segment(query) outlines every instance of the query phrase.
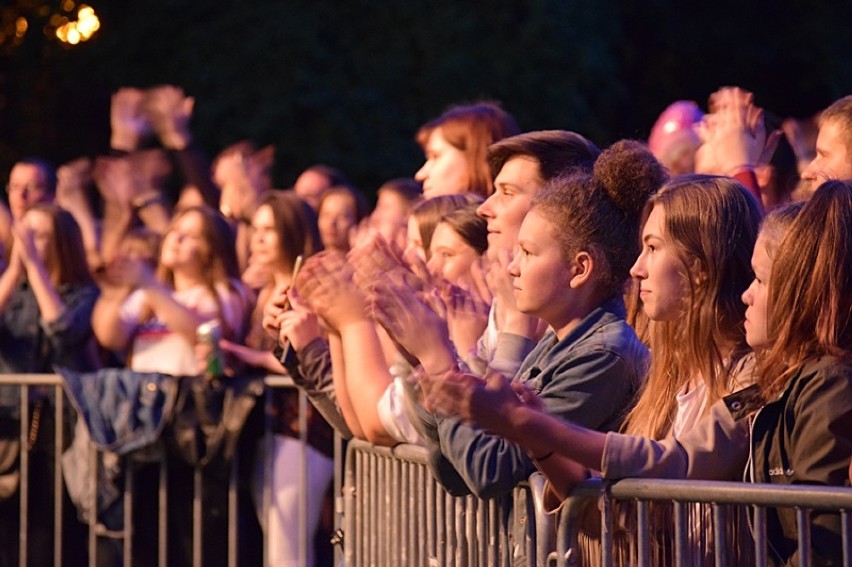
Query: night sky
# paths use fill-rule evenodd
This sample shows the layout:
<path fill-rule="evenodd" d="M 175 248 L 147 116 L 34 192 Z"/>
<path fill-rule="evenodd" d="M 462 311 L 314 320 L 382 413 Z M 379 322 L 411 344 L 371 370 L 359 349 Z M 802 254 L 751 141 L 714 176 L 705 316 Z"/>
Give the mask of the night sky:
<path fill-rule="evenodd" d="M 413 174 L 423 158 L 412 137 L 418 126 L 453 104 L 481 99 L 499 100 L 524 129 L 560 128 L 578 131 L 602 146 L 623 137 L 644 138 L 660 111 L 675 99 L 693 99 L 703 106 L 713 89 L 731 83 L 754 91 L 757 103 L 780 117 L 810 115 L 852 90 L 852 2 L 738 2 L 689 3 L 670 0 L 577 2 L 568 0 L 391 2 L 273 1 L 238 2 L 181 0 L 138 2 L 90 0 L 101 26 L 89 40 L 70 47 L 56 39 L 54 14 L 75 21 L 80 3 L 6 0 L 1 11 L 4 37 L 0 45 L 0 169 L 4 174 L 21 155 L 39 154 L 59 163 L 80 156 L 107 152 L 109 94 L 122 85 L 178 84 L 197 99 L 193 129 L 197 141 L 211 156 L 226 145 L 242 138 L 277 147 L 276 186 L 288 186 L 299 170 L 318 161 L 338 166 L 369 194 L 386 178 Z M 27 32 L 12 41 L 20 17 L 27 18 Z"/>

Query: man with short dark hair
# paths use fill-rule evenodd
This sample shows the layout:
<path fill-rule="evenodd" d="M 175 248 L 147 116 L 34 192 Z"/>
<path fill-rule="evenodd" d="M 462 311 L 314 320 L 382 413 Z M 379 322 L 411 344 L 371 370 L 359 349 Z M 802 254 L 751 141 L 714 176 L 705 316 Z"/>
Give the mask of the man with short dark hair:
<path fill-rule="evenodd" d="M 34 204 L 54 201 L 57 180 L 55 168 L 42 158 L 28 157 L 16 162 L 11 170 L 6 188 L 11 214 L 14 219 L 20 219 L 27 209 Z"/>

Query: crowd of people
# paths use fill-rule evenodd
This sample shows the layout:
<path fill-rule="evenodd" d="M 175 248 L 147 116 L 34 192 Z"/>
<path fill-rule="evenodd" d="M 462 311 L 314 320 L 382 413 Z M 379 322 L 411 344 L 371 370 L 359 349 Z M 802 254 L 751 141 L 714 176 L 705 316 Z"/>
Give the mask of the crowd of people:
<path fill-rule="evenodd" d="M 505 494 L 537 469 L 546 475 L 548 506 L 557 510 L 575 484 L 591 476 L 616 479 L 636 476 L 849 486 L 852 464 L 852 96 L 837 100 L 813 124 L 788 120 L 776 125 L 744 90 L 726 86 L 709 96 L 706 112 L 693 102 L 678 101 L 665 109 L 645 141 L 623 140 L 602 149 L 578 133 L 561 130 L 521 131 L 513 117 L 496 102 L 455 105 L 415 133 L 426 160 L 411 178 L 390 179 L 376 191 L 376 207 L 341 172 L 321 163 L 307 168 L 287 190 L 273 188 L 274 149 L 243 141 L 224 149 L 210 163 L 191 135 L 193 99 L 176 86 L 121 89 L 111 98 L 111 151 L 54 168 L 42 158 L 23 158 L 12 167 L 7 185 L 8 207 L 0 207 L 0 240 L 4 264 L 0 282 L 0 371 L 7 373 L 88 372 L 110 367 L 182 377 L 203 375 L 219 384 L 247 374 L 289 374 L 313 404 L 303 433 L 293 392 L 276 392 L 271 471 L 257 463 L 254 490 L 272 494 L 266 525 L 270 565 L 297 565 L 307 543 L 297 537 L 300 433 L 308 439 L 308 538 L 317 530 L 324 495 L 332 476 L 331 431 L 380 445 L 415 443 L 427 448 L 431 472 L 451 494 L 492 498 Z M 33 488 L 27 498 L 53 498 L 51 392 L 33 392 L 29 424 L 20 424 L 19 388 L 0 386 L 0 438 L 9 446 L 28 427 L 34 473 L 51 489 Z M 18 528 L 14 462 L 0 458 L 0 549 L 16 549 Z M 795 513 L 771 510 L 769 540 L 772 560 L 781 564 L 797 560 Z M 813 512 L 813 553 L 828 564 L 840 558 L 840 516 Z M 214 371 L 199 328 L 217 322 L 225 366 Z M 714 550 L 710 534 L 695 529 L 689 539 L 698 561 Z M 630 563 L 631 525 L 622 517 L 623 562 Z M 53 534 L 49 522 L 37 521 L 30 541 Z M 583 553 L 595 554 L 597 535 L 586 533 Z M 78 554 L 72 527 L 63 554 Z M 656 558 L 664 564 L 668 551 L 661 539 Z M 175 565 L 192 552 L 177 545 Z M 35 545 L 31 553 L 52 553 L 50 546 Z M 0 565 L 18 563 L 5 551 Z M 176 480 L 192 475 L 173 469 Z"/>

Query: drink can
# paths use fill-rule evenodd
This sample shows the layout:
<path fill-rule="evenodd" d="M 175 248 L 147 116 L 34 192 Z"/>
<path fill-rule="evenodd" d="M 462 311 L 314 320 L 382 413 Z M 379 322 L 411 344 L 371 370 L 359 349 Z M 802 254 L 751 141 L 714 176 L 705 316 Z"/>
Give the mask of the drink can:
<path fill-rule="evenodd" d="M 212 320 L 202 324 L 197 327 L 197 341 L 199 349 L 199 353 L 204 363 L 204 376 L 209 379 L 218 378 L 224 374 L 224 363 L 223 354 L 219 345 L 219 342 L 222 337 L 221 325 L 217 320 Z"/>

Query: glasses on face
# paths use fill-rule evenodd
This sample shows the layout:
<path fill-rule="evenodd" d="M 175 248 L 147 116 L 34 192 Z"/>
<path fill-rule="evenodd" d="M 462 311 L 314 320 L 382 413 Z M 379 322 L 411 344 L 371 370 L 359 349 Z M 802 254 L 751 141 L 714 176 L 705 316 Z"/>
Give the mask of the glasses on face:
<path fill-rule="evenodd" d="M 37 197 L 42 197 L 45 193 L 45 188 L 34 183 L 28 183 L 26 184 L 6 184 L 6 190 L 7 194 L 25 195 L 29 196 L 30 195 Z"/>

